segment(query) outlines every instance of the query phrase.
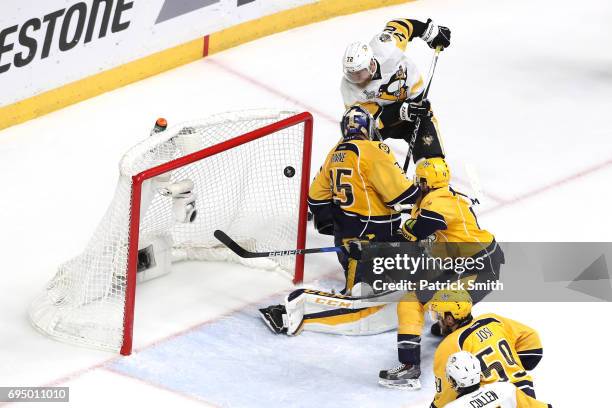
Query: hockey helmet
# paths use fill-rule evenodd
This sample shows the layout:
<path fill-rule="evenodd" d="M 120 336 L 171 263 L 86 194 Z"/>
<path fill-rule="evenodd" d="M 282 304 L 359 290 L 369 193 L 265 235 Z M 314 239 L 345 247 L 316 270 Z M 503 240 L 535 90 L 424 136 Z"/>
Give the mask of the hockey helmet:
<path fill-rule="evenodd" d="M 471 315 L 472 303 L 471 297 L 467 291 L 463 290 L 438 290 L 429 302 L 429 309 L 432 315 L 432 319 L 437 320 L 439 316 L 442 317 L 449 313 L 457 320 L 460 321 L 464 320 Z"/>
<path fill-rule="evenodd" d="M 425 184 L 430 188 L 439 188 L 448 186 L 450 181 L 451 173 L 446 161 L 442 158 L 437 157 L 422 160 L 417 163 L 415 173 L 414 184 Z"/>
<path fill-rule="evenodd" d="M 343 70 L 345 78 L 350 82 L 358 84 L 370 80 L 375 72 L 374 54 L 371 48 L 366 42 L 353 42 L 347 46 L 343 58 Z"/>
<path fill-rule="evenodd" d="M 353 105 L 347 109 L 343 116 L 341 123 L 341 129 L 344 141 L 356 139 L 379 140 L 380 136 L 376 127 L 375 120 L 369 112 L 368 110 L 358 105 Z"/>
<path fill-rule="evenodd" d="M 479 384 L 481 379 L 481 366 L 479 361 L 475 356 L 468 352 L 464 351 L 460 351 L 449 356 L 446 365 L 446 377 L 448 381 L 453 389 L 466 388 Z"/>

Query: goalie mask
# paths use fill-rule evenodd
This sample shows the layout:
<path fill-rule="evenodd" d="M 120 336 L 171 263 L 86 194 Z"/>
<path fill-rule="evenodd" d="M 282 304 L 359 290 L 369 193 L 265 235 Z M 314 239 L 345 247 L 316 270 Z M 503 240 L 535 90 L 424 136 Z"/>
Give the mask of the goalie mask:
<path fill-rule="evenodd" d="M 347 109 L 343 116 L 341 124 L 341 129 L 344 141 L 354 140 L 354 139 L 377 140 L 381 140 L 380 135 L 376 127 L 375 120 L 369 112 L 364 108 L 358 105 L 354 105 Z"/>

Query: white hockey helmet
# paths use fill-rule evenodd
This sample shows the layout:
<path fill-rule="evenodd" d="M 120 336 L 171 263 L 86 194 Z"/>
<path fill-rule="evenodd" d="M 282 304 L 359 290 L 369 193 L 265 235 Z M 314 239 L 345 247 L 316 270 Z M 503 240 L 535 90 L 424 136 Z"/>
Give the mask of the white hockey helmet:
<path fill-rule="evenodd" d="M 448 359 L 446 366 L 446 377 L 452 388 L 456 389 L 461 388 L 466 388 L 480 383 L 481 375 L 481 368 L 479 360 L 475 356 L 468 352 L 464 351 L 460 351 L 451 355 Z"/>
<path fill-rule="evenodd" d="M 352 83 L 362 83 L 372 78 L 375 72 L 374 56 L 371 48 L 366 42 L 353 42 L 346 47 L 343 59 L 343 70 L 345 78 Z"/>

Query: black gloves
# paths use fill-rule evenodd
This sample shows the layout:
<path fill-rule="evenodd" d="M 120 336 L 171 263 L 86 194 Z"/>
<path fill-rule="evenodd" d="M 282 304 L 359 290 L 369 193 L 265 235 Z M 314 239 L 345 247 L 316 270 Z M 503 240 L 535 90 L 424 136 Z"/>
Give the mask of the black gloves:
<path fill-rule="evenodd" d="M 416 120 L 417 117 L 432 117 L 431 106 L 430 101 L 426 99 L 419 102 L 413 101 L 407 101 L 402 103 L 400 107 L 399 114 L 400 119 L 406 121 L 412 122 Z"/>
<path fill-rule="evenodd" d="M 429 46 L 431 48 L 436 48 L 439 46 L 442 48 L 447 48 L 450 44 L 451 32 L 448 27 L 435 25 L 431 19 L 428 19 L 426 28 L 424 32 L 421 37 Z"/>

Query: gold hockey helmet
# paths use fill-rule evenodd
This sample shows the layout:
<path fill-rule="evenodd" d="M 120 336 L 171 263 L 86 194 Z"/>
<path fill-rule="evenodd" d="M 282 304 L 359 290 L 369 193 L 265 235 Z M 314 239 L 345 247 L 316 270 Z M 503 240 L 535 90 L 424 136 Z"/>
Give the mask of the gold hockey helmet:
<path fill-rule="evenodd" d="M 450 170 L 446 162 L 443 158 L 430 158 L 419 161 L 417 164 L 415 172 L 415 184 L 420 184 L 425 183 L 430 188 L 439 188 L 448 186 L 451 175 Z"/>
<path fill-rule="evenodd" d="M 429 308 L 433 319 L 437 320 L 439 316 L 445 316 L 446 313 L 450 313 L 456 320 L 463 320 L 470 316 L 472 307 L 472 299 L 468 292 L 464 290 L 438 290 L 429 302 Z"/>

